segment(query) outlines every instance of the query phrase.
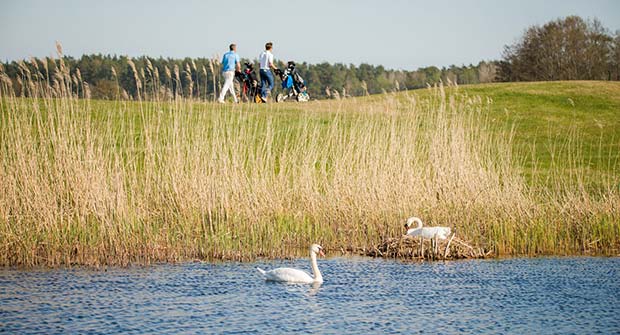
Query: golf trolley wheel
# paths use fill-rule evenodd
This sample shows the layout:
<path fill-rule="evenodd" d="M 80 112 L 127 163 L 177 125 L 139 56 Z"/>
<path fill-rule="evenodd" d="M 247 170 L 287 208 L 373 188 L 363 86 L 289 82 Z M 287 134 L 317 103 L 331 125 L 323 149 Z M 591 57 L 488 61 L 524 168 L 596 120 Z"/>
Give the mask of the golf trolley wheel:
<path fill-rule="evenodd" d="M 303 92 L 297 95 L 297 101 L 300 102 L 305 102 L 309 101 L 309 95 L 305 92 Z"/>
<path fill-rule="evenodd" d="M 283 93 L 282 95 L 281 93 L 277 95 L 275 101 L 278 102 L 282 102 L 284 99 Z"/>

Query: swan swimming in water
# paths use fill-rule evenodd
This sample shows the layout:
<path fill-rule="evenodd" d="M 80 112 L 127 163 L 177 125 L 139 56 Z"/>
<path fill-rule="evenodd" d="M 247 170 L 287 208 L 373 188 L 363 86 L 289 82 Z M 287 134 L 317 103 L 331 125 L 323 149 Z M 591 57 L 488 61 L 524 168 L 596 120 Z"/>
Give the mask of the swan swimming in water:
<path fill-rule="evenodd" d="M 266 271 L 260 268 L 256 268 L 265 278 L 265 280 L 271 281 L 295 283 L 322 283 L 323 279 L 321 273 L 318 268 L 317 261 L 317 254 L 324 256 L 323 248 L 317 244 L 312 244 L 310 247 L 311 269 L 312 267 L 313 277 L 306 272 L 298 269 L 290 268 L 277 268 L 272 270 Z"/>

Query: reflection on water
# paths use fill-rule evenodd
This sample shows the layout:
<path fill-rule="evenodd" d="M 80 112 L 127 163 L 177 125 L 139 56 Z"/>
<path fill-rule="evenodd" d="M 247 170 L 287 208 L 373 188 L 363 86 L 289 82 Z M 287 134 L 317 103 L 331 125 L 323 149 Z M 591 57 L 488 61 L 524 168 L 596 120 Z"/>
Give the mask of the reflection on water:
<path fill-rule="evenodd" d="M 437 263 L 408 263 L 360 258 L 337 258 L 318 261 L 325 281 L 322 285 L 283 284 L 263 281 L 255 266 L 267 268 L 287 266 L 310 270 L 308 260 L 212 264 L 195 263 L 97 271 L 83 269 L 22 271 L 16 270 L 0 270 L 0 330 L 12 333 L 133 333 L 137 334 L 170 333 L 343 333 L 480 333 L 620 333 L 620 258 L 553 258 L 468 261 Z"/>

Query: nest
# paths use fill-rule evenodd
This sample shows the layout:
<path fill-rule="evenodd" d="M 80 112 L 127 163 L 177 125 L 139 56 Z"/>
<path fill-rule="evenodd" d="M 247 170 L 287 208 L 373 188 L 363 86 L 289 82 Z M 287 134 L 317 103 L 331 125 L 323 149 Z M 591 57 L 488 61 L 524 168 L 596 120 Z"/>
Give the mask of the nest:
<path fill-rule="evenodd" d="M 431 239 L 424 239 L 417 237 L 411 237 L 406 235 L 398 238 L 389 238 L 373 248 L 361 251 L 363 255 L 374 257 L 428 260 L 446 260 L 487 258 L 493 252 L 480 247 L 475 247 L 468 243 L 452 235 L 449 239 L 437 241 L 437 246 Z"/>

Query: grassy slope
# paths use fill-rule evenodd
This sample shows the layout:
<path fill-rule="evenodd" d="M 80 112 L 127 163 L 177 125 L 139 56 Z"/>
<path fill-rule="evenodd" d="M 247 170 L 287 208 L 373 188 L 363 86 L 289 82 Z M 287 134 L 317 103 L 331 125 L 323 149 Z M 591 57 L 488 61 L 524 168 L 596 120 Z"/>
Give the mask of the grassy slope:
<path fill-rule="evenodd" d="M 620 173 L 620 82 L 573 81 L 563 82 L 504 83 L 463 86 L 459 87 L 460 93 L 492 98 L 489 116 L 498 127 L 514 126 L 515 145 L 524 164 L 526 174 L 531 175 L 534 164 L 538 175 L 548 177 L 549 168 L 555 165 L 568 173 L 578 170 L 597 179 L 609 177 Z M 577 141 L 578 152 L 568 152 L 566 145 L 572 141 Z M 425 90 L 413 91 L 423 96 L 427 95 Z M 569 160 L 577 164 L 568 164 Z"/>
<path fill-rule="evenodd" d="M 496 131 L 513 131 L 516 155 L 524 169 L 523 173 L 528 177 L 537 176 L 536 181 L 545 184 L 552 178 L 551 172 L 565 174 L 581 174 L 595 184 L 600 184 L 600 180 L 612 178 L 620 174 L 620 82 L 586 81 L 499 83 L 461 86 L 457 88 L 459 93 L 491 100 L 488 112 L 489 123 L 496 126 Z M 375 95 L 364 98 L 355 98 L 339 104 L 339 108 L 348 109 L 358 108 L 357 102 L 361 100 L 370 105 L 378 105 L 386 101 L 386 95 Z M 426 88 L 388 95 L 405 104 L 408 98 L 417 97 L 419 101 L 427 98 L 430 93 Z M 316 105 L 307 105 L 306 109 L 333 109 L 334 102 L 315 102 Z M 454 92 L 454 87 L 446 90 Z"/>

